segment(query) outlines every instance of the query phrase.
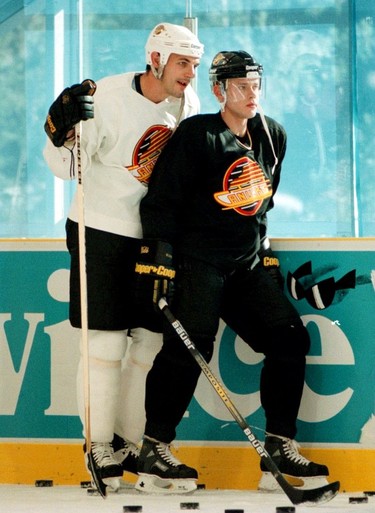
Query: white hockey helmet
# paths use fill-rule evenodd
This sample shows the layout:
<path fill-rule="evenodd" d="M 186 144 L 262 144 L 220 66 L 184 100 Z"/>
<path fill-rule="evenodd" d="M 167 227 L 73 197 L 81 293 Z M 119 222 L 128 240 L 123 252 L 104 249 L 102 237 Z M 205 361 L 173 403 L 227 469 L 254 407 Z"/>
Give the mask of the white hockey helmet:
<path fill-rule="evenodd" d="M 158 52 L 160 55 L 160 64 L 163 69 L 168 60 L 169 56 L 173 53 L 192 57 L 201 58 L 204 50 L 204 45 L 199 40 L 195 34 L 186 27 L 180 25 L 176 25 L 168 23 L 160 23 L 152 30 L 146 43 L 145 49 L 146 51 L 146 63 L 151 66 L 151 52 Z"/>

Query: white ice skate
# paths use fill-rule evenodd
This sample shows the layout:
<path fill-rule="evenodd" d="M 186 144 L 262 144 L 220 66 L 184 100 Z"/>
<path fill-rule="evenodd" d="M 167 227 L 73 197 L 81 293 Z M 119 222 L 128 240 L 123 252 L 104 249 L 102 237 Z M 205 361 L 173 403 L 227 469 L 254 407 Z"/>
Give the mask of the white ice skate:
<path fill-rule="evenodd" d="M 145 436 L 140 455 L 138 465 L 138 471 L 139 477 L 135 486 L 137 490 L 148 493 L 171 494 L 190 493 L 198 487 L 196 483 L 198 475 L 196 470 L 181 463 L 171 452 L 168 444 L 149 439 Z"/>

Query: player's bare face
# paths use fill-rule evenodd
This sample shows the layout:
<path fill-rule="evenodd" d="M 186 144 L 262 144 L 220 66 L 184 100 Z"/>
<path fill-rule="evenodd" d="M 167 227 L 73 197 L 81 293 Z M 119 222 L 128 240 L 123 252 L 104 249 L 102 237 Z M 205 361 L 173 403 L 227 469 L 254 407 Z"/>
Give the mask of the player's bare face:
<path fill-rule="evenodd" d="M 196 70 L 200 62 L 199 58 L 192 57 L 175 54 L 171 54 L 164 69 L 161 81 L 166 94 L 177 98 L 181 98 L 187 86 L 190 84 L 191 80 L 195 78 Z"/>
<path fill-rule="evenodd" d="M 225 108 L 232 111 L 232 113 L 238 117 L 249 119 L 256 115 L 260 96 L 260 78 L 235 78 L 228 80 L 227 91 L 227 99 Z"/>

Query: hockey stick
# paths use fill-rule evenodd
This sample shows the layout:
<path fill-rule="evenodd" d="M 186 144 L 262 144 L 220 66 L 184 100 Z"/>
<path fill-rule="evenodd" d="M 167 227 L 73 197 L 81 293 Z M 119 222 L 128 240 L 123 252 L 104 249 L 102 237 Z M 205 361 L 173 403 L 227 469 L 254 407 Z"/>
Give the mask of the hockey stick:
<path fill-rule="evenodd" d="M 81 162 L 81 146 L 82 120 L 75 127 L 76 139 L 77 161 L 77 194 L 78 228 L 79 268 L 80 288 L 81 327 L 82 345 L 82 364 L 84 395 L 85 435 L 85 446 L 88 461 L 88 465 L 95 485 L 100 495 L 106 499 L 106 485 L 96 473 L 94 459 L 92 452 L 90 401 L 90 383 L 89 360 L 88 323 L 87 288 L 86 253 L 85 218 L 84 195 L 84 186 Z M 83 0 L 77 0 L 78 37 L 79 41 L 78 47 L 79 53 L 80 78 L 82 82 L 83 58 Z M 88 80 L 86 84 L 90 87 L 84 94 L 92 95 L 95 93 L 96 85 L 93 81 Z"/>
<path fill-rule="evenodd" d="M 104 499 L 106 496 L 106 485 L 95 472 L 95 466 L 91 446 L 91 431 L 90 408 L 90 384 L 89 361 L 88 326 L 87 285 L 86 262 L 86 249 L 85 230 L 84 207 L 84 194 L 83 179 L 81 165 L 81 140 L 82 120 L 75 126 L 76 134 L 77 166 L 77 193 L 78 215 L 78 236 L 79 258 L 80 296 L 81 318 L 82 356 L 82 366 L 83 372 L 84 394 L 85 428 L 85 436 L 86 452 L 88 459 L 88 463 L 93 479 L 98 491 Z"/>
<path fill-rule="evenodd" d="M 339 490 L 340 483 L 337 481 L 315 489 L 299 489 L 291 485 L 284 477 L 268 453 L 253 433 L 250 427 L 235 406 L 227 394 L 222 385 L 215 376 L 199 351 L 191 340 L 188 334 L 181 324 L 175 317 L 171 311 L 165 298 L 161 298 L 157 304 L 179 337 L 183 342 L 196 361 L 211 384 L 245 435 L 259 455 L 261 460 L 272 474 L 282 489 L 293 504 L 300 504 L 304 503 L 319 504 L 327 502 L 335 497 Z"/>

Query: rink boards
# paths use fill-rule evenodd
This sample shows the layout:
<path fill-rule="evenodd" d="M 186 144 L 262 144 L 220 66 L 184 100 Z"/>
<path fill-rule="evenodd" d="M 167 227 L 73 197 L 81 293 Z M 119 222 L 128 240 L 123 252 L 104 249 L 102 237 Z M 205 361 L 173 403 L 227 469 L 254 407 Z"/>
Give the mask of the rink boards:
<path fill-rule="evenodd" d="M 301 315 L 312 339 L 311 349 L 308 356 L 305 388 L 298 421 L 298 439 L 306 456 L 328 465 L 333 479 L 339 479 L 345 491 L 374 488 L 375 476 L 375 247 L 375 239 L 280 239 L 273 241 L 273 246 L 280 259 L 283 274 L 287 277 L 286 293 Z M 87 479 L 82 457 L 81 427 L 75 404 L 75 371 L 78 358 L 77 334 L 67 321 L 69 260 L 64 241 L 1 240 L 0 248 L 0 483 L 32 483 L 37 479 L 51 479 L 60 484 L 73 484 Z M 255 489 L 259 478 L 259 458 L 206 379 L 202 376 L 193 399 L 178 431 L 177 447 L 179 457 L 199 470 L 200 481 L 209 488 Z M 221 323 L 215 346 L 215 353 L 210 365 L 258 437 L 263 440 L 264 419 L 259 396 L 259 379 L 263 356 L 253 352 L 225 325 Z"/>

